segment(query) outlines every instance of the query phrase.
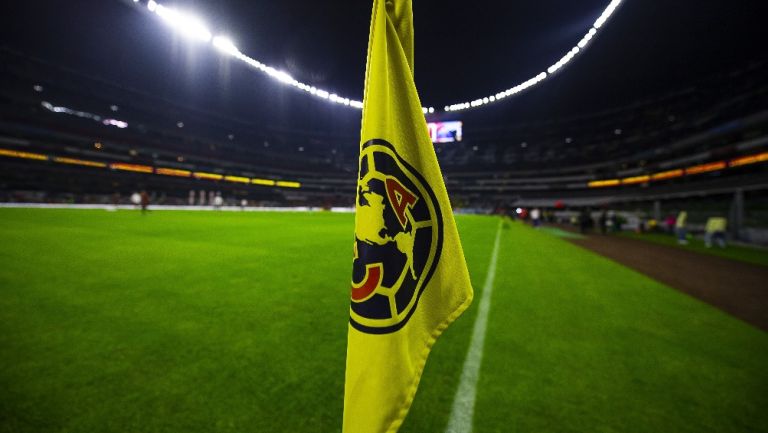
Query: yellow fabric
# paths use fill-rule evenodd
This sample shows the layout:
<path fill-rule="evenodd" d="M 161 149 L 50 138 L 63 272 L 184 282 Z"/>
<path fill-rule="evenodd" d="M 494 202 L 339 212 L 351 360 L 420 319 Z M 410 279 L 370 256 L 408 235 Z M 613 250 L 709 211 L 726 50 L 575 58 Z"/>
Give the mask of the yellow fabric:
<path fill-rule="evenodd" d="M 708 233 L 723 232 L 726 230 L 727 222 L 726 218 L 718 217 L 712 217 L 707 220 L 705 231 Z"/>
<path fill-rule="evenodd" d="M 367 323 L 350 309 L 345 386 L 343 433 L 369 433 L 396 432 L 407 414 L 413 400 L 430 349 L 442 331 L 471 304 L 473 293 L 452 211 L 413 79 L 413 20 L 410 0 L 374 0 L 370 31 L 365 84 L 361 138 L 361 176 L 359 180 L 356 219 L 355 259 L 358 259 L 358 245 L 373 248 L 382 248 L 387 245 L 402 252 L 405 264 L 400 279 L 413 277 L 426 282 L 409 318 L 397 331 L 377 334 L 362 331 L 352 325 L 352 319 Z M 417 185 L 417 175 L 408 175 L 398 191 L 389 195 L 371 192 L 363 183 L 363 159 L 368 158 L 366 164 L 372 164 L 374 160 L 370 155 L 375 150 L 393 161 L 396 155 L 422 177 L 426 187 L 408 188 L 406 184 L 412 180 Z M 410 224 L 424 224 L 428 227 L 442 227 L 442 243 L 431 243 L 443 247 L 432 249 L 427 263 L 434 264 L 434 272 L 427 278 L 415 271 L 413 252 L 415 228 L 411 225 L 394 235 L 388 231 L 381 213 L 401 205 Z M 434 221 L 416 221 L 412 213 L 415 208 L 428 202 Z M 372 140 L 383 140 L 392 145 L 392 152 L 381 147 L 364 148 Z M 377 275 L 376 264 L 365 264 L 365 276 Z M 388 293 L 379 280 L 375 295 Z M 383 181 L 389 177 L 377 174 L 366 178 Z M 352 280 L 354 305 L 354 291 L 365 285 Z M 440 215 L 441 225 L 434 215 Z"/>
<path fill-rule="evenodd" d="M 684 228 L 686 223 L 687 216 L 687 212 L 685 211 L 681 211 L 678 215 L 676 219 L 676 227 L 679 228 Z"/>

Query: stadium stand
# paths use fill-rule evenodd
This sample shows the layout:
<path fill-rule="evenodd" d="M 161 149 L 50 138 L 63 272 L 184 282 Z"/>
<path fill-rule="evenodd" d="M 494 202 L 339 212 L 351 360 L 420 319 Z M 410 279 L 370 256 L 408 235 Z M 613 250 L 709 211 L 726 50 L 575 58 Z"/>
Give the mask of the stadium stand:
<path fill-rule="evenodd" d="M 345 206 L 353 205 L 357 159 L 357 125 L 332 129 L 293 127 L 228 117 L 211 111 L 189 107 L 73 72 L 8 50 L 2 50 L 0 77 L 7 85 L 0 90 L 0 201 L 18 201 L 127 203 L 132 191 L 143 189 L 153 192 L 155 203 L 187 204 L 190 190 L 220 191 L 231 205 L 244 200 L 262 205 Z M 464 141 L 435 145 L 455 207 L 485 210 L 506 206 L 577 207 L 586 206 L 640 209 L 660 219 L 662 212 L 703 203 L 706 209 L 728 208 L 736 235 L 748 225 L 766 227 L 764 192 L 768 186 L 768 151 L 768 64 L 752 63 L 724 73 L 695 80 L 689 87 L 604 111 L 532 123 L 465 121 Z M 701 219 L 712 211 L 701 210 Z"/>

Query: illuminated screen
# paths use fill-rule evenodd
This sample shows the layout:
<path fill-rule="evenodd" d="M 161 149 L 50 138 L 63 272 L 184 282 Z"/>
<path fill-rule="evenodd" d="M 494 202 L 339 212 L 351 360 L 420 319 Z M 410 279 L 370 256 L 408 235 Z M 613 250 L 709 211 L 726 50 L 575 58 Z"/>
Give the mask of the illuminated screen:
<path fill-rule="evenodd" d="M 427 123 L 430 136 L 433 143 L 442 143 L 458 141 L 462 140 L 462 121 L 448 121 L 446 122 L 431 122 Z"/>

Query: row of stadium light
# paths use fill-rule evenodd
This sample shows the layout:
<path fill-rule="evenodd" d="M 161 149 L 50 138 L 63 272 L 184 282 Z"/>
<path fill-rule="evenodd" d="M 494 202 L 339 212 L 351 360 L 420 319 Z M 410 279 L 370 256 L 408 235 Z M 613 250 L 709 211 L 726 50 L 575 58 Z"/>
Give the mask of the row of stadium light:
<path fill-rule="evenodd" d="M 287 188 L 301 188 L 301 183 L 296 181 L 280 180 L 261 178 L 253 178 L 242 176 L 228 175 L 198 171 L 194 171 L 163 167 L 155 167 L 147 165 L 116 162 L 112 163 L 59 156 L 49 156 L 44 154 L 0 148 L 0 156 L 41 161 L 51 161 L 56 163 L 96 168 L 105 168 L 113 170 L 187 178 L 216 181 L 222 181 L 236 183 Z"/>
<path fill-rule="evenodd" d="M 148 0 L 145 7 L 157 16 L 183 36 L 206 43 L 211 43 L 218 51 L 235 58 L 264 73 L 283 84 L 289 85 L 315 96 L 333 103 L 355 108 L 362 109 L 363 105 L 361 101 L 340 96 L 335 93 L 300 82 L 287 73 L 259 61 L 241 52 L 229 37 L 221 35 L 214 36 L 202 20 L 196 17 L 162 5 L 154 0 Z M 504 91 L 468 102 L 451 104 L 444 107 L 444 111 L 448 112 L 459 111 L 496 102 L 519 93 L 539 83 L 562 68 L 584 49 L 618 7 L 622 0 L 612 0 L 578 43 L 555 63 L 542 72 L 531 78 Z M 422 107 L 422 111 L 426 114 L 435 112 L 434 107 Z M 135 4 L 141 0 L 133 0 Z"/>
<path fill-rule="evenodd" d="M 588 187 L 592 188 L 613 187 L 623 185 L 643 184 L 656 181 L 659 181 L 711 172 L 720 171 L 729 168 L 733 168 L 768 161 L 768 152 L 760 153 L 739 157 L 726 161 L 727 160 L 716 161 L 684 168 L 669 170 L 643 175 L 621 178 L 597 180 L 588 183 Z"/>
<path fill-rule="evenodd" d="M 361 101 L 340 96 L 335 93 L 300 82 L 287 73 L 259 61 L 241 52 L 230 38 L 222 35 L 214 36 L 204 23 L 199 19 L 193 16 L 165 6 L 153 0 L 149 0 L 146 4 L 147 9 L 158 16 L 168 25 L 177 31 L 180 35 L 206 43 L 211 43 L 216 49 L 225 54 L 233 57 L 262 72 L 280 82 L 297 88 L 319 98 L 338 104 L 355 108 L 362 109 L 363 103 Z M 425 112 L 433 112 L 434 110 L 425 109 Z M 134 0 L 136 4 L 140 0 Z"/>
<path fill-rule="evenodd" d="M 42 101 L 41 104 L 45 109 L 55 113 L 61 113 L 83 118 L 90 119 L 108 126 L 113 126 L 122 129 L 129 127 L 127 122 L 111 118 L 106 118 L 102 116 L 84 111 L 75 110 L 62 106 L 56 106 L 46 101 Z M 36 89 L 41 86 L 35 86 Z"/>
<path fill-rule="evenodd" d="M 589 43 L 595 36 L 599 30 L 616 10 L 622 0 L 612 0 L 609 4 L 578 43 L 556 62 L 547 68 L 546 72 L 542 72 L 530 79 L 510 88 L 491 95 L 468 102 L 457 103 L 445 106 L 444 111 L 449 112 L 460 111 L 496 102 L 517 94 L 541 82 L 562 68 L 586 48 Z"/>
<path fill-rule="evenodd" d="M 63 106 L 56 106 L 47 101 L 42 101 L 41 104 L 45 109 L 55 113 L 61 113 L 83 118 L 90 119 L 107 126 L 113 126 L 121 129 L 128 128 L 128 122 L 111 118 L 107 118 L 103 116 L 83 111 L 73 109 Z M 179 121 L 175 124 L 179 128 L 184 128 L 184 122 Z M 36 91 L 42 91 L 42 87 L 36 84 L 34 87 Z M 227 137 L 230 141 L 234 139 L 234 134 L 229 133 Z M 115 105 L 111 105 L 111 111 L 117 111 L 118 107 Z M 297 149 L 301 152 L 304 152 L 304 147 L 301 146 Z M 265 147 L 268 147 L 268 142 L 265 142 Z"/>

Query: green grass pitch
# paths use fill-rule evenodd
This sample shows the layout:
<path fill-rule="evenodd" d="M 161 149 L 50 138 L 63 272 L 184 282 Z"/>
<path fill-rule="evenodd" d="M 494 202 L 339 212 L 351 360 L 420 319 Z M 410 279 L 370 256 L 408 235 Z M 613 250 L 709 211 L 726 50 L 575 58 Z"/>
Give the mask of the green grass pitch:
<path fill-rule="evenodd" d="M 0 209 L 0 432 L 206 432 L 340 432 L 353 231 L 352 214 L 308 213 L 152 212 Z M 700 302 L 550 234 L 514 224 L 504 228 L 477 398 L 474 432 L 768 432 L 768 335 Z M 435 346 L 412 409 L 401 431 L 415 433 L 444 432 L 466 353 L 476 304 L 444 334 Z M 493 217 L 461 216 L 457 218 L 475 290 L 482 289 L 497 223 Z"/>

